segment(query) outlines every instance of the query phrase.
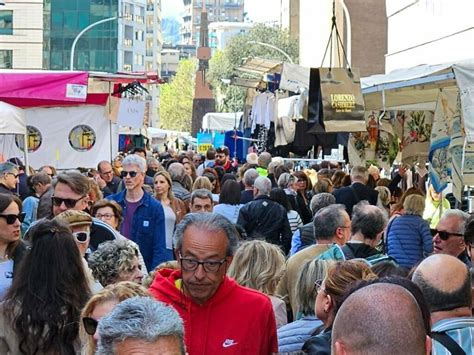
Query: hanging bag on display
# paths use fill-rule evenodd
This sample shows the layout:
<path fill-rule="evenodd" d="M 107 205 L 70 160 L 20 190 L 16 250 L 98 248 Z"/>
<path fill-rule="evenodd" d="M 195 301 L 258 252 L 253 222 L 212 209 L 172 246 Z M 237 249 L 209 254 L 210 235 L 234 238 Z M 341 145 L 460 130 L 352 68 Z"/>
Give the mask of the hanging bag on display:
<path fill-rule="evenodd" d="M 323 111 L 323 121 L 326 132 L 355 132 L 366 131 L 366 124 L 364 115 L 365 107 L 361 88 L 359 70 L 354 68 L 350 69 L 340 68 L 319 68 L 320 77 L 321 95 Z"/>

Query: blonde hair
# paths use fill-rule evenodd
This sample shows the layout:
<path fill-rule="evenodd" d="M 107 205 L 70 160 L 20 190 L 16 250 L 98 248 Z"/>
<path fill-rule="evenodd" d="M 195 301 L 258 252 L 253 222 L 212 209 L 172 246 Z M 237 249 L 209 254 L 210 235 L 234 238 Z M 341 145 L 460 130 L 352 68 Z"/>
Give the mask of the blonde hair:
<path fill-rule="evenodd" d="M 390 191 L 387 187 L 383 186 L 378 186 L 374 188 L 376 189 L 375 190 L 379 192 L 378 196 L 379 196 L 380 201 L 384 207 L 387 207 L 389 204 L 391 199 L 391 195 Z"/>
<path fill-rule="evenodd" d="M 296 299 L 297 311 L 303 315 L 314 315 L 315 309 L 314 309 L 316 297 L 315 282 L 317 280 L 322 280 L 327 276 L 328 268 L 335 262 L 332 260 L 325 260 L 311 259 L 304 263 L 297 280 L 295 288 L 296 294 Z"/>
<path fill-rule="evenodd" d="M 405 214 L 410 215 L 417 215 L 422 216 L 425 208 L 425 199 L 423 196 L 419 195 L 411 195 L 407 197 L 406 198 L 403 204 L 403 207 L 405 211 Z"/>
<path fill-rule="evenodd" d="M 348 261 L 339 261 L 329 267 L 324 283 L 325 292 L 333 298 L 334 311 L 336 312 L 342 303 L 344 294 L 348 291 L 350 285 L 359 280 L 369 280 L 377 278 L 376 274 L 371 269 L 368 263 L 362 260 L 353 259 Z"/>
<path fill-rule="evenodd" d="M 96 294 L 91 297 L 82 310 L 80 320 L 80 336 L 83 346 L 83 354 L 90 355 L 95 354 L 96 348 L 94 343 L 93 336 L 86 333 L 82 320 L 85 317 L 90 317 L 97 305 L 110 301 L 117 301 L 118 304 L 124 300 L 137 296 L 146 297 L 151 297 L 151 295 L 145 287 L 129 281 L 125 281 L 110 285 L 104 288 Z"/>
<path fill-rule="evenodd" d="M 285 258 L 283 252 L 278 246 L 261 240 L 253 240 L 244 243 L 238 248 L 228 271 L 228 276 L 234 278 L 236 282 L 242 286 L 248 287 L 264 293 L 268 295 L 273 295 L 285 267 Z"/>
<path fill-rule="evenodd" d="M 214 190 L 213 189 L 213 186 L 211 182 L 208 177 L 204 176 L 201 176 L 197 177 L 193 185 L 192 189 L 193 191 L 199 189 L 206 189 L 210 191 Z"/>
<path fill-rule="evenodd" d="M 174 200 L 174 196 L 172 190 L 172 179 L 170 174 L 165 170 L 161 170 L 154 174 L 153 181 L 155 180 L 157 176 L 163 176 L 167 182 L 169 186 L 168 192 L 167 196 L 170 201 L 172 201 Z M 155 198 L 159 199 L 155 192 L 153 190 Z"/>

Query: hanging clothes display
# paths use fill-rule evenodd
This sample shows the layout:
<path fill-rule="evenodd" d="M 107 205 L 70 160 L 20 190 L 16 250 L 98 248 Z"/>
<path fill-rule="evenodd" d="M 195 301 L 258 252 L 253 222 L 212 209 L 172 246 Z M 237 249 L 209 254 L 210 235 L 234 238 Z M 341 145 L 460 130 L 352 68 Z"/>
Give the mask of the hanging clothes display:
<path fill-rule="evenodd" d="M 430 143 L 429 159 L 430 163 L 429 170 L 431 184 L 432 184 L 435 191 L 439 193 L 446 188 L 450 180 L 451 168 L 451 164 L 448 158 L 451 139 L 451 131 L 453 116 L 456 110 L 456 106 L 458 99 L 458 90 L 455 88 L 451 89 L 446 89 L 440 92 L 435 111 Z"/>
<path fill-rule="evenodd" d="M 401 138 L 401 145 L 402 163 L 409 166 L 413 166 L 417 163 L 424 163 L 427 159 L 429 154 L 431 129 L 434 115 L 434 111 L 397 111 L 394 127 L 396 134 Z"/>
<path fill-rule="evenodd" d="M 274 108 L 267 108 L 275 104 L 274 98 L 274 94 L 270 92 L 265 92 L 259 94 L 255 96 L 253 101 L 251 118 L 252 124 L 252 131 L 253 133 L 257 125 L 264 125 L 268 129 L 273 118 Z"/>
<path fill-rule="evenodd" d="M 252 138 L 257 139 L 256 146 L 258 154 L 262 153 L 262 152 L 266 151 L 267 146 L 268 134 L 268 129 L 263 125 L 257 125 L 256 129 L 252 137 Z"/>
<path fill-rule="evenodd" d="M 471 119 L 474 115 L 474 66 L 471 60 L 461 63 L 453 64 L 453 70 L 456 80 L 457 87 L 459 88 L 461 104 L 462 116 L 466 119 L 462 121 L 467 142 L 471 143 L 474 142 L 474 120 Z"/>
<path fill-rule="evenodd" d="M 354 132 L 350 134 L 348 144 L 349 161 L 354 165 L 366 165 L 368 162 L 386 170 L 389 170 L 398 153 L 398 138 L 394 131 L 393 125 L 395 114 L 393 111 L 382 112 L 374 111 L 366 112 L 366 118 L 367 132 Z"/>
<path fill-rule="evenodd" d="M 463 113 L 460 95 L 457 96 L 456 109 L 453 115 L 451 130 L 451 139 L 449 147 L 449 154 L 448 158 L 451 162 L 451 177 L 453 185 L 453 194 L 457 201 L 462 201 L 463 192 L 464 186 L 470 186 L 474 185 L 474 144 L 470 143 L 467 143 L 467 139 L 462 122 L 463 122 L 462 115 Z"/>

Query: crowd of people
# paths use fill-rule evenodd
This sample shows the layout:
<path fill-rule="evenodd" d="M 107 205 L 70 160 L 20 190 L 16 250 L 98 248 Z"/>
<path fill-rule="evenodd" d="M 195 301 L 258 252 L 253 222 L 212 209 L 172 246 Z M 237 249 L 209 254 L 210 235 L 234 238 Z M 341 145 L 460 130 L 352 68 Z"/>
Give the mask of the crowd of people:
<path fill-rule="evenodd" d="M 326 161 L 306 168 L 267 153 L 248 153 L 247 161 L 237 165 L 229 156 L 228 147 L 209 148 L 204 156 L 193 151 L 151 154 L 141 147 L 112 161 L 101 161 L 95 169 L 79 169 L 59 172 L 50 165 L 28 172 L 17 157 L 0 165 L 0 354 L 297 354 L 472 354 L 474 349 L 473 272 L 474 218 L 451 205 L 447 199 L 424 182 L 411 187 L 404 183 L 406 168 L 399 167 L 386 179 L 377 167 L 354 166 L 349 169 Z"/>

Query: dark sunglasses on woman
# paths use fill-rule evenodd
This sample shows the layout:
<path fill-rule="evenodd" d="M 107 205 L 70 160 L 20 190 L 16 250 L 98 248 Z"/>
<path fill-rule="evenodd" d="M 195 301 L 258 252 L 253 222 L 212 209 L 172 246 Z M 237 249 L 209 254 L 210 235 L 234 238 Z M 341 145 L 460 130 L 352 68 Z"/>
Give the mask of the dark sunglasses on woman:
<path fill-rule="evenodd" d="M 21 213 L 17 215 L 13 214 L 0 214 L 0 217 L 2 217 L 6 219 L 6 223 L 9 225 L 10 225 L 14 224 L 17 219 L 22 223 L 23 222 L 26 215 L 25 213 Z"/>
<path fill-rule="evenodd" d="M 98 323 L 98 321 L 90 317 L 85 317 L 82 319 L 84 328 L 87 334 L 92 335 L 94 335 L 97 329 Z"/>

